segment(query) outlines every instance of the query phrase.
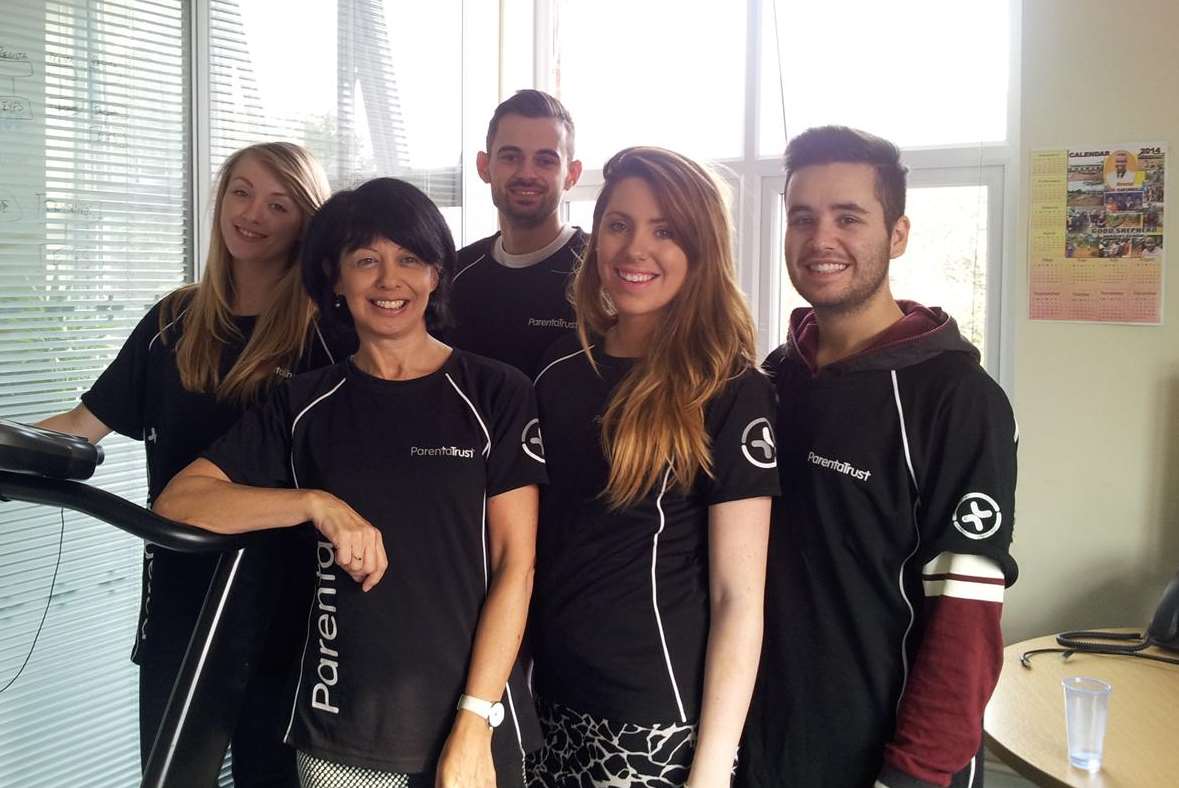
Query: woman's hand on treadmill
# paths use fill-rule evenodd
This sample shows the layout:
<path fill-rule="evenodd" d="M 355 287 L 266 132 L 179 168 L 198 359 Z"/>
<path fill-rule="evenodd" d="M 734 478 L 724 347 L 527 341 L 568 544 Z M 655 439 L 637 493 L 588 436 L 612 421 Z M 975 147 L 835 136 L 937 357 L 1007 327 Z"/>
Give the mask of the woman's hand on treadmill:
<path fill-rule="evenodd" d="M 315 526 L 335 547 L 335 562 L 368 592 L 380 581 L 388 567 L 388 561 L 380 531 L 361 516 L 344 501 L 324 491 L 310 491 L 309 518 Z"/>

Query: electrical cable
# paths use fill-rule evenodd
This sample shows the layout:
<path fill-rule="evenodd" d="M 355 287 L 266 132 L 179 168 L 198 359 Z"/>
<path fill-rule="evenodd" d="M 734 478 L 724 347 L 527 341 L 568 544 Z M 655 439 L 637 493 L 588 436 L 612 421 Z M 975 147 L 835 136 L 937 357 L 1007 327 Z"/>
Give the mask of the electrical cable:
<path fill-rule="evenodd" d="M 1076 653 L 1085 653 L 1109 656 L 1123 656 L 1179 665 L 1179 659 L 1133 652 L 1098 650 L 1084 650 L 1080 651 L 1070 648 L 1042 648 L 1025 651 L 1020 657 L 1021 665 L 1026 669 L 1031 669 L 1031 657 L 1037 654 L 1046 653 L 1059 653 L 1063 655 L 1062 659 L 1066 660 Z"/>
<path fill-rule="evenodd" d="M 1030 658 L 1035 654 L 1048 653 L 1061 653 L 1063 660 L 1068 660 L 1073 654 L 1082 653 L 1109 656 L 1124 656 L 1179 665 L 1179 658 L 1159 656 L 1140 653 L 1155 643 L 1150 636 L 1141 632 L 1115 632 L 1078 630 L 1060 633 L 1056 639 L 1061 648 L 1043 648 L 1033 649 L 1023 652 L 1020 657 L 1020 663 L 1026 670 L 1031 668 Z M 1104 640 L 1129 642 L 1129 645 L 1115 645 L 1090 642 L 1094 640 Z"/>
<path fill-rule="evenodd" d="M 45 607 L 28 652 L 16 673 L 0 690 L 0 695 L 10 688 L 20 676 L 32 657 L 47 616 L 53 597 L 56 581 L 61 564 L 63 547 L 65 525 L 64 508 L 60 511 L 61 521 L 57 556 Z"/>

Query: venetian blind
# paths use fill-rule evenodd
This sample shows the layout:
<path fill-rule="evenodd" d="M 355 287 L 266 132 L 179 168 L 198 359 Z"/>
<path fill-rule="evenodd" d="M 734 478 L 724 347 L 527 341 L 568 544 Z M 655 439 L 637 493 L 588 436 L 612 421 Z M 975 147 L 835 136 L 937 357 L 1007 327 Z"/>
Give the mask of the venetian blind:
<path fill-rule="evenodd" d="M 188 3 L 183 0 L 5 0 L 0 31 L 0 416 L 28 422 L 70 408 L 116 354 L 129 332 L 153 302 L 191 276 Z M 106 524 L 66 511 L 62 557 L 54 594 L 35 652 L 20 678 L 0 698 L 0 785 L 55 788 L 66 785 L 126 786 L 138 783 L 137 673 L 129 661 L 139 598 L 141 544 Z M 62 513 L 45 507 L 0 502 L 0 555 L 6 564 L 0 594 L 0 687 L 14 676 L 24 660 L 42 616 L 56 560 Z M 94 484 L 140 503 L 147 492 L 142 449 L 137 442 L 113 436 L 103 443 L 108 456 Z"/>

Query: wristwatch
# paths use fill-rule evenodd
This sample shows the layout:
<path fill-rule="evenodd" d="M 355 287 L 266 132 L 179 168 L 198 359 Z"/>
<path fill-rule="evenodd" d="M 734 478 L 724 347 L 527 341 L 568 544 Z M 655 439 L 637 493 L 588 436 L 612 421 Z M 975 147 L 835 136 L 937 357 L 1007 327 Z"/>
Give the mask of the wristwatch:
<path fill-rule="evenodd" d="M 485 719 L 491 729 L 495 729 L 503 722 L 505 715 L 504 705 L 500 702 L 492 702 L 468 695 L 461 694 L 457 706 L 457 710 L 467 710 Z"/>

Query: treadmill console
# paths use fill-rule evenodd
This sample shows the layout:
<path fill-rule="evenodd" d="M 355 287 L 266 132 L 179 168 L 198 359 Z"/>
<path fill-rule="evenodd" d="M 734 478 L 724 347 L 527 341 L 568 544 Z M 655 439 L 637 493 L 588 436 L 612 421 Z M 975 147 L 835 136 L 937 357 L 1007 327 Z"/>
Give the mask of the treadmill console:
<path fill-rule="evenodd" d="M 50 478 L 83 480 L 91 477 L 97 465 L 103 461 L 103 450 L 83 438 L 0 418 L 0 470 L 37 475 Z"/>

